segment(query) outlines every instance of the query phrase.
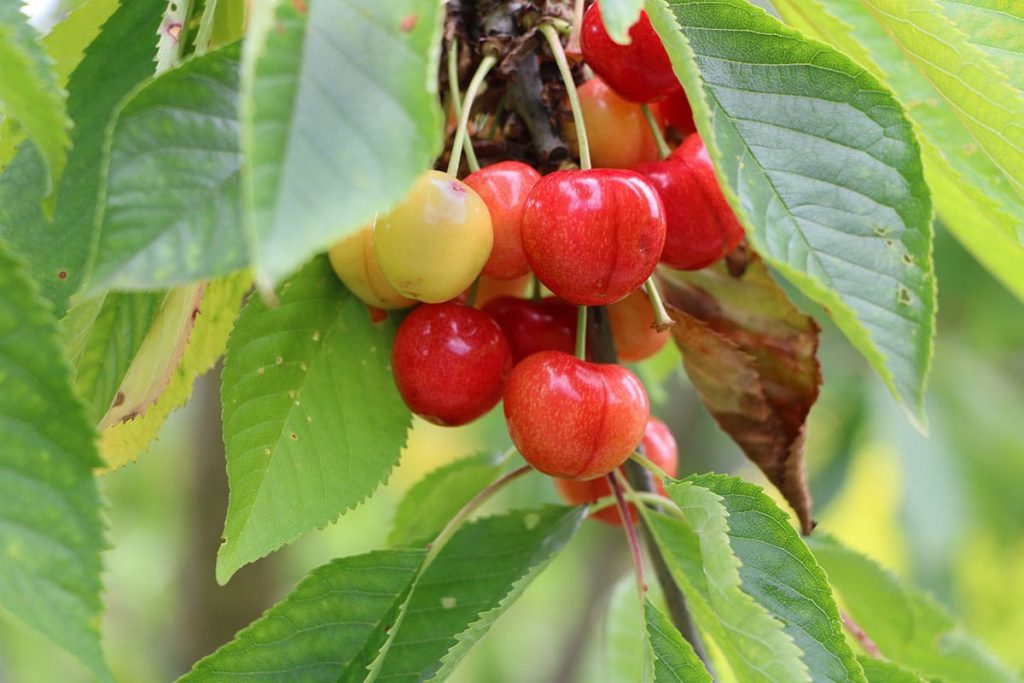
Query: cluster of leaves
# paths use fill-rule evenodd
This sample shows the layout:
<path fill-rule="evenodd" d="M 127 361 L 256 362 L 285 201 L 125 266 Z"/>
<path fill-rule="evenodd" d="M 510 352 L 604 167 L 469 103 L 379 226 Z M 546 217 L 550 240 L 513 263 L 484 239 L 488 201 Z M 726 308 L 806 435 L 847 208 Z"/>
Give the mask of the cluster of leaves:
<path fill-rule="evenodd" d="M 217 579 L 336 519 L 375 491 L 397 462 L 411 418 L 389 379 L 393 323 L 375 325 L 317 254 L 398 200 L 444 144 L 436 83 L 444 7 L 435 0 L 254 2 L 243 34 L 242 0 L 86 0 L 45 37 L 38 36 L 11 0 L 0 1 L 0 401 L 0 605 L 78 657 L 98 680 L 111 680 L 97 633 L 104 543 L 97 476 L 139 457 L 169 413 L 187 401 L 194 379 L 226 353 L 222 400 L 231 497 Z M 813 525 L 802 479 L 803 426 L 820 384 L 816 324 L 793 308 L 766 265 L 822 306 L 920 424 L 933 339 L 932 198 L 945 224 L 1013 291 L 1024 297 L 1024 103 L 1021 47 L 1011 27 L 1024 13 L 989 0 L 776 0 L 787 26 L 743 0 L 651 0 L 645 4 L 683 82 L 724 189 L 757 254 L 741 265 L 663 278 L 687 372 L 712 414 L 788 499 L 807 533 Z M 806 544 L 769 496 L 736 478 L 703 476 L 669 484 L 672 510 L 645 513 L 644 521 L 722 666 L 743 680 L 1014 680 L 937 605 L 832 539 L 816 535 Z M 186 676 L 186 680 L 351 680 L 444 678 L 545 565 L 570 542 L 584 511 L 554 507 L 509 511 L 462 525 L 445 543 L 423 550 L 454 514 L 502 470 L 496 460 L 480 456 L 443 469 L 409 491 L 385 550 L 335 561 L 316 570 L 278 605 Z M 653 680 L 710 680 L 705 666 L 654 601 L 645 602 L 645 654 Z M 887 660 L 859 657 L 843 633 L 839 598 Z M 612 35 L 623 36 L 644 2 L 603 0 Z M 262 293 L 238 310 L 253 282 Z"/>

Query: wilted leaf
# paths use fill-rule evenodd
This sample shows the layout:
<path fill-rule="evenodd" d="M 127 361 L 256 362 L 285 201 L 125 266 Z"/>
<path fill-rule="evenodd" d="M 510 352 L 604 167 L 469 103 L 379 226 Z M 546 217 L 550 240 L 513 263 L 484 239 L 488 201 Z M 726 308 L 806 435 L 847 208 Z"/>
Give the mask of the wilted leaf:
<path fill-rule="evenodd" d="M 720 425 L 778 488 L 797 513 L 804 533 L 812 531 L 811 503 L 804 476 L 803 455 L 806 417 L 817 398 L 822 374 L 816 357 L 819 329 L 813 319 L 799 312 L 772 278 L 761 259 L 752 253 L 748 262 L 730 270 L 726 265 L 694 272 L 665 271 L 663 281 L 664 297 L 677 324 L 672 333 L 683 355 L 685 369 L 706 407 Z"/>

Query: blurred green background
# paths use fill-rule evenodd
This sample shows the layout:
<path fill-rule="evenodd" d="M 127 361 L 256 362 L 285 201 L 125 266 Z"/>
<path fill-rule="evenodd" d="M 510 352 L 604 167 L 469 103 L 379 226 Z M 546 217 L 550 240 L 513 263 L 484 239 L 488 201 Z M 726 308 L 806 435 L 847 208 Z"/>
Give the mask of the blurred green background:
<path fill-rule="evenodd" d="M 826 384 L 811 417 L 806 459 L 820 526 L 936 595 L 1013 668 L 1024 669 L 1024 487 L 1024 308 L 984 272 L 941 228 L 935 248 L 940 289 L 939 330 L 929 402 L 930 437 L 917 435 L 871 371 L 821 313 L 803 299 L 798 302 L 824 325 L 821 354 Z M 428 471 L 452 459 L 482 449 L 502 450 L 509 444 L 498 412 L 469 428 L 447 430 L 422 423 L 415 428 L 399 469 L 374 497 L 339 521 L 239 573 L 225 589 L 215 585 L 212 572 L 226 505 L 226 484 L 219 432 L 216 378 L 210 375 L 202 380 L 191 403 L 169 421 L 156 445 L 136 463 L 101 479 L 108 509 L 110 549 L 107 553 L 105 645 L 116 676 L 127 683 L 150 683 L 171 681 L 293 587 L 308 571 L 332 558 L 382 546 L 396 502 L 407 488 Z M 609 588 L 630 571 L 623 532 L 587 521 L 581 533 L 474 650 L 454 678 L 464 683 L 607 681 L 605 617 Z M 711 470 L 739 473 L 753 481 L 763 481 L 701 407 L 670 351 L 641 370 L 650 377 L 670 368 L 663 392 L 654 392 L 655 409 L 672 427 L 679 441 L 682 473 Z M 43 639 L 0 614 L 0 683 L 85 682 L 84 669 Z M 495 506 L 526 506 L 557 499 L 550 481 L 533 474 L 516 482 Z"/>

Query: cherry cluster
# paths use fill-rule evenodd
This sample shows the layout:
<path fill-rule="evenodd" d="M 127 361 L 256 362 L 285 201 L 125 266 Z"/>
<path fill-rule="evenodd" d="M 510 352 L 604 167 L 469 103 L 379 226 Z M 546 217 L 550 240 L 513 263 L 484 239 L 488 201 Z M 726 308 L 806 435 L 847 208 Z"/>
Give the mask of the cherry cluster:
<path fill-rule="evenodd" d="M 676 444 L 666 425 L 650 416 L 648 396 L 638 377 L 620 364 L 592 362 L 586 331 L 586 307 L 606 306 L 618 358 L 636 362 L 659 352 L 669 336 L 655 326 L 657 295 L 651 276 L 659 262 L 676 269 L 700 269 L 722 258 L 741 241 L 744 233 L 722 195 L 705 147 L 694 129 L 689 104 L 646 13 L 630 32 L 631 44 L 622 47 L 608 38 L 596 3 L 585 12 L 581 36 L 583 58 L 597 76 L 580 87 L 579 99 L 586 128 L 598 131 L 592 157 L 599 167 L 561 170 L 544 175 L 520 161 L 502 161 L 473 172 L 463 181 L 440 171 L 425 171 L 397 206 L 331 248 L 330 261 L 346 287 L 375 310 L 416 307 L 401 321 L 393 347 L 392 368 L 398 390 L 411 411 L 436 424 L 454 426 L 474 421 L 502 401 L 509 434 L 524 459 L 537 470 L 557 478 L 559 491 L 571 503 L 589 502 L 609 494 L 608 476 L 641 446 L 649 459 L 673 476 L 676 470 Z M 652 137 L 652 126 L 669 127 L 683 142 L 662 161 Z M 620 524 L 618 512 L 609 508 L 597 518 Z M 534 281 L 534 297 L 522 296 L 529 283 Z M 639 103 L 652 103 L 653 114 L 641 110 Z"/>

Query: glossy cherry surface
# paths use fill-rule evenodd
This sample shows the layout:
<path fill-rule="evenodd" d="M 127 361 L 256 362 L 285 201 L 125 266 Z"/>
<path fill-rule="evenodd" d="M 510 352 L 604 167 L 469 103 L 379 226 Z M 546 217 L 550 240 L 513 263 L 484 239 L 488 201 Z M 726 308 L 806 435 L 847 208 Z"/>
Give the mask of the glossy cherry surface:
<path fill-rule="evenodd" d="M 678 456 L 676 442 L 668 427 L 662 421 L 652 417 L 647 423 L 642 441 L 646 457 L 672 477 L 676 476 L 678 468 Z M 611 487 L 605 477 L 585 481 L 562 479 L 556 479 L 556 487 L 566 502 L 573 505 L 589 503 L 612 494 Z M 617 507 L 611 506 L 592 514 L 592 518 L 613 526 L 622 526 L 622 518 Z M 655 485 L 660 495 L 667 495 L 664 486 L 659 480 Z M 630 503 L 629 507 L 634 523 L 639 515 L 634 506 Z"/>
<path fill-rule="evenodd" d="M 490 410 L 501 398 L 505 379 L 512 365 L 510 349 L 500 328 L 487 314 L 459 303 L 450 302 L 434 305 L 422 305 L 411 312 L 398 328 L 392 352 L 392 366 L 396 384 L 402 397 L 412 412 L 435 424 L 453 426 L 468 423 Z"/>
<path fill-rule="evenodd" d="M 556 295 L 576 305 L 604 305 L 619 300 L 638 287 L 649 277 L 661 256 L 665 237 L 664 211 L 657 192 L 646 179 L 632 171 L 612 169 L 558 171 L 542 177 L 529 196 L 523 221 L 523 245 L 531 268 L 540 281 Z"/>
<path fill-rule="evenodd" d="M 595 77 L 578 88 L 578 95 L 587 131 L 592 162 L 595 167 L 614 168 L 628 168 L 658 159 L 658 150 L 649 126 L 639 105 L 619 97 L 602 79 Z M 574 135 L 566 135 L 567 139 L 576 139 Z"/>
<path fill-rule="evenodd" d="M 366 227 L 334 244 L 328 251 L 329 260 L 335 272 L 348 289 L 370 306 L 381 309 L 399 309 L 415 305 L 415 301 L 403 296 L 389 284 L 381 272 L 373 246 L 372 227 Z"/>
<path fill-rule="evenodd" d="M 687 138 L 668 160 L 640 166 L 636 170 L 644 175 L 657 190 L 664 204 L 667 220 L 666 239 L 660 261 L 671 267 L 682 270 L 694 270 L 703 268 L 721 259 L 742 241 L 744 232 L 721 191 L 709 157 L 699 135 L 693 134 Z"/>
<path fill-rule="evenodd" d="M 555 297 L 545 297 L 539 301 L 505 296 L 491 300 L 483 308 L 498 324 L 504 333 L 512 352 L 513 361 L 517 363 L 528 356 L 541 351 L 554 350 L 570 354 L 574 353 L 577 318 L 577 307 Z"/>
<path fill-rule="evenodd" d="M 617 355 L 621 361 L 632 362 L 643 360 L 654 355 L 664 347 L 670 336 L 668 332 L 659 332 L 653 328 L 655 317 L 652 305 L 643 290 L 637 290 L 618 302 L 609 305 L 607 309 Z"/>
<path fill-rule="evenodd" d="M 641 13 L 639 21 L 629 30 L 630 45 L 616 44 L 607 33 L 600 15 L 600 3 L 595 3 L 585 13 L 581 33 L 581 46 L 584 58 L 593 71 L 624 98 L 637 103 L 653 101 L 668 94 L 679 85 L 669 58 L 645 11 Z"/>
<path fill-rule="evenodd" d="M 688 99 L 683 88 L 679 87 L 652 107 L 657 110 L 657 115 L 666 123 L 672 126 L 684 136 L 696 132 L 696 127 L 693 117 L 693 113 Z"/>
<path fill-rule="evenodd" d="M 637 377 L 620 365 L 590 363 L 559 351 L 543 351 L 529 356 L 515 366 L 508 378 L 504 393 L 504 412 L 510 435 L 516 447 L 530 465 L 548 475 L 572 479 L 591 479 L 607 474 L 629 457 L 641 440 L 649 414 L 648 396 Z"/>
<path fill-rule="evenodd" d="M 380 216 L 373 234 L 375 251 L 381 271 L 389 283 L 403 296 L 430 303 L 438 303 L 452 299 L 468 288 L 480 273 L 491 252 L 493 241 L 493 231 L 488 208 L 476 192 L 464 183 L 444 173 L 430 170 L 420 175 L 404 198 L 386 214 Z"/>
<path fill-rule="evenodd" d="M 464 182 L 476 191 L 486 204 L 490 214 L 494 236 L 494 243 L 490 256 L 483 268 L 483 274 L 498 279 L 513 279 L 524 275 L 530 271 L 522 246 L 521 225 L 526 199 L 530 191 L 541 177 L 540 173 L 530 166 L 519 161 L 504 161 L 481 169 L 467 176 Z"/>

